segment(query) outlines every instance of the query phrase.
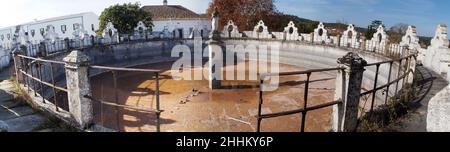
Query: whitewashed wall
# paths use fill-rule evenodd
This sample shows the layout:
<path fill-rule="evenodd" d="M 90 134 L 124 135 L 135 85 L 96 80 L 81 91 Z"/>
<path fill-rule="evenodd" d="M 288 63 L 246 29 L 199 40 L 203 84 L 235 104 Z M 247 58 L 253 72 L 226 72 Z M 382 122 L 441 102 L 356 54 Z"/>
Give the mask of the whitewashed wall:
<path fill-rule="evenodd" d="M 193 31 L 195 27 L 196 28 L 200 31 L 202 28 L 204 31 L 204 36 L 207 36 L 209 32 L 211 29 L 211 21 L 208 19 L 194 19 L 190 20 L 171 20 L 165 21 L 167 20 L 161 21 L 153 21 L 154 27 L 153 26 L 153 31 L 158 32 L 163 32 L 167 28 L 168 32 L 172 32 L 175 30 L 179 29 L 183 29 L 183 38 L 188 38 L 191 34 L 191 28 Z"/>

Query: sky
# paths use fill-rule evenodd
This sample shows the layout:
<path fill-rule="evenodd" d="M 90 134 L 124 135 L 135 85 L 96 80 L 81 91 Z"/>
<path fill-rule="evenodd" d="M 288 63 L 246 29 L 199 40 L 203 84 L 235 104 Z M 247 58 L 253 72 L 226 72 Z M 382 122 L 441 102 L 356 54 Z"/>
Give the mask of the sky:
<path fill-rule="evenodd" d="M 326 22 L 334 22 L 338 21 L 355 24 L 361 27 L 366 27 L 373 19 L 382 20 L 387 27 L 400 23 L 405 23 L 414 25 L 418 28 L 418 35 L 433 36 L 437 24 L 443 23 L 450 24 L 450 0 L 276 0 L 277 9 L 282 12 L 288 14 L 296 15 L 300 17 Z M 113 4 L 139 1 L 144 5 L 158 5 L 162 4 L 162 0 L 0 0 L 0 27 L 7 27 L 32 21 L 36 19 L 42 19 L 85 12 L 93 12 L 99 15 L 103 9 Z M 211 0 L 168 0 L 170 4 L 175 4 L 182 5 L 198 13 L 204 13 Z"/>

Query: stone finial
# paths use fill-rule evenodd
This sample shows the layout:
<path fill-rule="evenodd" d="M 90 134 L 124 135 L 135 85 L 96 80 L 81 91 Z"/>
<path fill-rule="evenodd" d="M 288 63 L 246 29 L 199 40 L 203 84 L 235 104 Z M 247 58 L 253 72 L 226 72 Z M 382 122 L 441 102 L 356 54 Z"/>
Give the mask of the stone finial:
<path fill-rule="evenodd" d="M 360 57 L 357 53 L 351 52 L 347 53 L 344 57 L 338 59 L 338 64 L 342 64 L 347 65 L 353 67 L 356 65 L 357 65 L 363 68 L 366 64 L 367 66 L 367 61 Z"/>
<path fill-rule="evenodd" d="M 219 24 L 219 14 L 217 6 L 212 14 L 211 31 L 210 38 L 214 40 L 216 40 L 220 39 Z"/>
<path fill-rule="evenodd" d="M 216 7 L 215 6 L 214 11 L 212 15 L 214 17 L 219 17 L 220 13 L 219 15 L 218 7 Z"/>
<path fill-rule="evenodd" d="M 72 51 L 68 56 L 67 56 L 62 60 L 70 64 L 83 65 L 88 65 L 89 61 L 89 57 L 83 53 L 84 52 L 77 50 Z"/>
<path fill-rule="evenodd" d="M 434 38 L 431 41 L 431 46 L 434 47 L 448 47 L 449 45 L 449 41 L 447 35 L 447 25 L 443 24 L 439 24 L 437 27 Z"/>
<path fill-rule="evenodd" d="M 166 6 L 168 5 L 168 1 L 167 0 L 163 0 L 163 5 Z"/>

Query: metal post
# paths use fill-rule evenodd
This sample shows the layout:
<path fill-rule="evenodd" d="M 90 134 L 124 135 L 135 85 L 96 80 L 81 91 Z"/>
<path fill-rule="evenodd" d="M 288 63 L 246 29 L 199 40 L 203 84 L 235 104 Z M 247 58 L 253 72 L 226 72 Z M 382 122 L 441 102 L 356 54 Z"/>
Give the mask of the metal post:
<path fill-rule="evenodd" d="M 160 88 L 159 81 L 159 73 L 156 73 L 156 104 L 157 114 L 156 112 L 157 120 L 157 132 L 161 132 L 160 127 L 160 117 L 161 113 L 160 108 L 160 90 L 159 86 Z"/>
<path fill-rule="evenodd" d="M 379 73 L 380 64 L 377 64 L 376 67 L 376 71 L 375 76 L 374 85 L 373 89 L 374 91 L 372 95 L 372 99 L 371 108 L 370 112 L 373 112 L 375 102 L 376 94 L 377 91 L 376 90 L 378 81 L 378 77 Z"/>
<path fill-rule="evenodd" d="M 308 73 L 307 75 L 307 79 L 305 84 L 304 99 L 304 109 L 307 109 L 308 96 L 309 88 L 310 79 L 311 73 Z M 301 128 L 301 132 L 305 132 L 305 125 L 307 112 L 306 110 L 302 112 L 302 119 Z"/>

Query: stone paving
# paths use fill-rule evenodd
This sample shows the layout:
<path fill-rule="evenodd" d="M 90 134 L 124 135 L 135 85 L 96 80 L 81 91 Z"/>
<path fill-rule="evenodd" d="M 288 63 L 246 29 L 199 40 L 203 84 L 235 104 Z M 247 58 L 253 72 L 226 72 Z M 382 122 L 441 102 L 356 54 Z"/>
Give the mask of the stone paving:
<path fill-rule="evenodd" d="M 422 66 L 417 66 L 417 85 L 419 98 L 418 101 L 413 104 L 413 108 L 410 113 L 399 120 L 390 128 L 387 128 L 392 131 L 405 132 L 426 132 L 427 122 L 428 104 L 431 99 L 439 92 L 448 85 L 447 81 L 440 76 L 436 73 Z"/>
<path fill-rule="evenodd" d="M 9 70 L 3 68 L 0 73 L 0 121 L 6 124 L 9 132 L 30 132 L 35 130 L 39 126 L 46 121 L 46 118 L 31 108 L 26 104 L 24 102 L 20 102 L 20 100 L 16 100 L 17 95 L 15 92 L 15 87 L 13 83 L 9 79 L 10 75 L 9 74 Z"/>

